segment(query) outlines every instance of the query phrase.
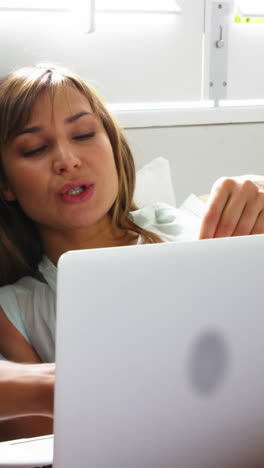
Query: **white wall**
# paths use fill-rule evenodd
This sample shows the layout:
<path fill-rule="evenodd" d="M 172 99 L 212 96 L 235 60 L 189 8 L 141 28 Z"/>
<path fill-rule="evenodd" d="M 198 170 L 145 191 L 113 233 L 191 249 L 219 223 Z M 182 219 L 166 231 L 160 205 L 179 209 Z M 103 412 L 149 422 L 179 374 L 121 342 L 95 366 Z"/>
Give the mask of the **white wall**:
<path fill-rule="evenodd" d="M 64 24 L 58 17 L 45 14 L 38 18 L 32 14 L 0 13 L 0 73 L 5 74 L 8 70 L 42 61 L 54 61 L 72 67 L 95 85 L 109 102 L 164 101 L 200 98 L 202 85 L 202 52 L 203 10 L 204 0 L 178 0 L 184 11 L 181 16 L 174 16 L 171 23 L 167 25 L 162 22 L 147 26 L 131 19 L 130 24 L 125 17 L 118 23 L 113 15 L 97 17 L 95 33 L 85 34 L 69 22 Z M 208 192 L 211 184 L 218 176 L 245 173 L 264 173 L 263 150 L 264 108 L 252 116 L 249 121 L 260 123 L 247 123 L 246 117 L 243 124 L 220 125 L 221 120 L 214 120 L 214 125 L 197 125 L 179 126 L 170 121 L 163 121 L 162 126 L 149 120 L 149 128 L 137 123 L 137 115 L 132 126 L 126 130 L 133 149 L 138 168 L 156 156 L 166 156 L 171 162 L 177 197 L 179 202 L 192 191 L 199 194 Z M 263 59 L 264 25 L 244 25 L 238 24 L 233 26 L 229 36 L 231 43 L 228 68 L 228 97 L 263 97 L 264 64 Z M 230 117 L 229 121 L 236 122 L 240 119 Z"/>
<path fill-rule="evenodd" d="M 185 99 L 201 99 L 203 14 L 203 0 L 179 0 L 183 5 L 184 15 L 165 15 L 109 14 L 97 13 L 95 20 L 95 31 L 88 35 L 70 21 L 68 13 L 52 13 L 12 12 L 0 11 L 0 42 L 6 46 L 0 48 L 1 74 L 15 67 L 34 64 L 38 62 L 55 62 L 72 68 L 83 76 L 97 88 L 109 102 L 167 101 Z"/>
<path fill-rule="evenodd" d="M 263 61 L 264 55 L 263 51 L 264 45 L 264 23 L 258 24 L 250 24 L 233 23 L 230 29 L 229 38 L 228 71 L 228 99 L 264 99 L 264 66 Z"/>
<path fill-rule="evenodd" d="M 137 168 L 150 161 L 154 157 L 163 156 L 168 158 L 170 162 L 176 194 L 177 203 L 181 203 L 190 193 L 201 194 L 208 193 L 212 184 L 218 177 L 254 173 L 264 174 L 264 123 L 253 123 L 249 124 L 214 125 L 198 126 L 182 126 L 155 128 L 127 129 L 126 133 L 134 153 Z"/>

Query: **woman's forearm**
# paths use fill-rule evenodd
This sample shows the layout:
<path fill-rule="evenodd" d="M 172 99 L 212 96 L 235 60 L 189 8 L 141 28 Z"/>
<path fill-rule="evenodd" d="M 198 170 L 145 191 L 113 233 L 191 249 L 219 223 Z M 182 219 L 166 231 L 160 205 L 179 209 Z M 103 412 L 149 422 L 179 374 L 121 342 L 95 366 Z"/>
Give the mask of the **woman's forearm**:
<path fill-rule="evenodd" d="M 55 368 L 54 364 L 20 364 L 4 361 L 0 361 L 0 419 L 5 419 L 23 416 L 37 415 L 53 417 L 53 400 L 54 390 Z"/>

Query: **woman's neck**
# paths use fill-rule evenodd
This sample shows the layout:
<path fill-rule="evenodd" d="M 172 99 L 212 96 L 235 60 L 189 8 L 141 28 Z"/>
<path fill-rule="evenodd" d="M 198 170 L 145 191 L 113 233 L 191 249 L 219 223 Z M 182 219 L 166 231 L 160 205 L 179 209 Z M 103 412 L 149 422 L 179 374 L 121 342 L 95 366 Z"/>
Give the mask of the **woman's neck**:
<path fill-rule="evenodd" d="M 40 229 L 40 233 L 44 246 L 46 254 L 51 261 L 56 265 L 60 256 L 64 253 L 70 250 L 76 250 L 111 247 L 123 246 L 136 244 L 138 239 L 138 234 L 134 232 L 121 230 L 121 229 L 113 226 L 110 219 L 108 221 L 95 226 L 93 226 L 86 228 L 70 229 L 62 231 L 51 230 L 43 227 Z"/>

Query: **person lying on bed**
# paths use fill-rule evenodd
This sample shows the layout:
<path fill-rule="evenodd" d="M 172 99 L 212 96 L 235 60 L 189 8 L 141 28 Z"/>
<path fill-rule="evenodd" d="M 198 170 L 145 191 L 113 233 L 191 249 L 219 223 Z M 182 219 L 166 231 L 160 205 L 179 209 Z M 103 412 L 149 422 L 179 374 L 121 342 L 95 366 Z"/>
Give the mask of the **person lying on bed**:
<path fill-rule="evenodd" d="M 60 255 L 69 250 L 108 247 L 179 240 L 264 233 L 264 179 L 258 175 L 219 179 L 214 185 L 199 229 L 192 226 L 194 219 L 184 211 L 161 203 L 138 209 L 133 201 L 135 174 L 133 157 L 122 130 L 108 111 L 102 100 L 87 82 L 71 72 L 54 67 L 38 66 L 19 70 L 10 74 L 0 82 L 0 257 L 1 266 L 0 285 L 0 351 L 8 360 L 34 363 L 54 361 L 55 337 L 56 266 Z M 34 423 L 28 428 L 24 421 L 20 427 L 17 420 L 16 436 L 31 436 L 51 432 L 52 428 L 50 424 L 42 426 Z"/>

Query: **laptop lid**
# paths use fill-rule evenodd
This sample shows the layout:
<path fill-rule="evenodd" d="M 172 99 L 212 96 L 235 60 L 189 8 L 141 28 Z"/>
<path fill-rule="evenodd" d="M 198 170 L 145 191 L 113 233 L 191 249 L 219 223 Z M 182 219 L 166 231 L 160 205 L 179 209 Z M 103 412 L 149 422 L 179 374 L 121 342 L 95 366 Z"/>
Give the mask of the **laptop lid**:
<path fill-rule="evenodd" d="M 264 392 L 264 289 L 263 285 L 264 235 L 234 238 L 207 240 L 183 243 L 171 243 L 69 252 L 61 257 L 58 268 L 57 325 L 54 468 L 82 468 L 86 466 L 94 468 L 187 468 L 263 466 L 264 460 L 263 438 L 264 430 L 263 396 Z"/>

